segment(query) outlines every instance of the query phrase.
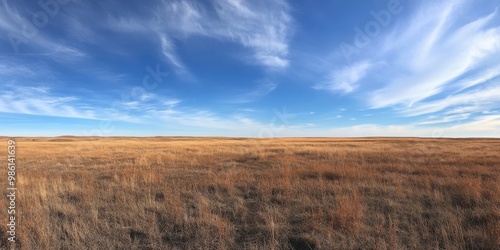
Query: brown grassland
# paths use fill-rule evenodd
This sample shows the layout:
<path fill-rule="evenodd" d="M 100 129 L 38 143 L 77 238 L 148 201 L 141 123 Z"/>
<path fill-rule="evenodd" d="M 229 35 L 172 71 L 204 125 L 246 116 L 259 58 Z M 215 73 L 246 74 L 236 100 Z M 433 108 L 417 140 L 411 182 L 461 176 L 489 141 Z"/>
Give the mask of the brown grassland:
<path fill-rule="evenodd" d="M 17 152 L 17 248 L 26 249 L 500 249 L 500 139 L 334 138 L 304 138 L 258 139 L 168 137 L 142 138 L 126 138 L 59 137 L 55 138 L 18 138 L 16 142 Z M 7 241 L 7 191 L 2 187 L 4 196 L 0 205 L 2 224 L 0 247 L 5 250 L 11 247 Z M 7 174 L 7 138 L 1 138 L 0 160 L 5 163 L 0 172 L 4 187 Z"/>

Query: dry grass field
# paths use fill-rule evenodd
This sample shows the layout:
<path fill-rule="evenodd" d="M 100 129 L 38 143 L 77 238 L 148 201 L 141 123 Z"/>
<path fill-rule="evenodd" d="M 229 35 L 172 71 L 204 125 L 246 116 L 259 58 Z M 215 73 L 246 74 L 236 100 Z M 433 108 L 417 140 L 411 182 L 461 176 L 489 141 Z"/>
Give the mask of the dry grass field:
<path fill-rule="evenodd" d="M 448 139 L 370 138 L 347 139 L 323 138 L 253 139 L 160 137 L 156 138 L 92 138 L 59 137 L 55 138 L 17 138 L 18 209 L 17 248 L 26 249 L 500 249 L 500 139 Z M 7 165 L 7 139 L 2 137 L 0 160 Z M 2 222 L 1 249 L 8 249 L 6 224 Z M 5 191 L 0 205 L 2 221 L 7 221 Z M 7 176 L 6 167 L 1 167 L 2 184 Z"/>

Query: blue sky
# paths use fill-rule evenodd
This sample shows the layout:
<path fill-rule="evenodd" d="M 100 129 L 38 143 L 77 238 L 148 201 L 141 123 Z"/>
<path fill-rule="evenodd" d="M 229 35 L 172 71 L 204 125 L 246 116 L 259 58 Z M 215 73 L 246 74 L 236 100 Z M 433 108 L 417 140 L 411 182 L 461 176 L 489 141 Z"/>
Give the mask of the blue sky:
<path fill-rule="evenodd" d="M 425 1 L 397 0 L 357 1 L 215 0 L 117 1 L 50 0 L 32 1 L 0 0 L 0 135 L 20 136 L 90 135 L 105 136 L 123 135 L 146 136 L 159 135 L 272 137 L 291 136 L 409 136 L 442 137 L 500 136 L 500 0 L 429 0 Z"/>

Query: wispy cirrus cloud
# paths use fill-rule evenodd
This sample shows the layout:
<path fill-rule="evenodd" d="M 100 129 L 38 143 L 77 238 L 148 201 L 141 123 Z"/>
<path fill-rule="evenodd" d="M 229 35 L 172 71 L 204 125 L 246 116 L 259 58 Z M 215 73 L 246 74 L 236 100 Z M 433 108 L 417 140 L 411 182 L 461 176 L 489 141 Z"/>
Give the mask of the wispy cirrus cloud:
<path fill-rule="evenodd" d="M 4 90 L 0 96 L 0 112 L 7 113 L 20 114 L 37 115 L 59 117 L 89 119 L 97 119 L 95 112 L 89 109 L 79 107 L 79 100 L 77 97 L 56 95 L 50 92 L 49 87 L 38 87 L 14 85 L 7 84 L 3 86 Z"/>
<path fill-rule="evenodd" d="M 170 34 L 179 38 L 195 35 L 236 42 L 253 51 L 252 61 L 271 69 L 282 69 L 288 67 L 288 42 L 292 28 L 292 20 L 288 4 L 283 0 L 261 1 L 245 1 L 215 0 L 205 4 L 185 0 L 169 1 L 157 13 L 157 20 L 161 26 L 157 29 L 163 30 L 164 34 Z"/>
<path fill-rule="evenodd" d="M 290 8 L 285 0 L 260 1 L 237 0 L 216 0 L 203 2 L 188 0 L 172 0 L 174 1 L 156 2 L 152 4 L 145 4 L 142 8 L 149 9 L 154 15 L 121 15 L 117 13 L 108 16 L 108 20 L 103 26 L 113 31 L 134 34 L 142 34 L 147 38 L 157 41 L 161 53 L 167 61 L 180 73 L 190 75 L 189 66 L 185 65 L 177 50 L 176 41 L 181 41 L 195 36 L 219 40 L 225 42 L 234 42 L 247 49 L 249 55 L 239 58 L 250 63 L 260 65 L 271 70 L 285 69 L 289 64 L 288 56 L 289 52 L 289 41 L 292 31 L 292 19 L 289 13 Z"/>
<path fill-rule="evenodd" d="M 3 0 L 1 3 L 2 8 L 0 8 L 0 29 L 1 29 L 6 32 L 19 32 L 20 30 L 19 23 L 23 22 L 22 21 L 21 15 L 19 14 L 18 10 L 10 6 L 6 0 Z"/>
<path fill-rule="evenodd" d="M 437 124 L 448 123 L 452 122 L 455 123 L 458 121 L 466 120 L 470 117 L 470 113 L 458 113 L 460 114 L 456 114 L 441 116 L 430 116 L 429 118 L 424 121 L 417 123 L 420 125 L 428 125 Z"/>
<path fill-rule="evenodd" d="M 266 80 L 261 83 L 253 90 L 244 94 L 238 95 L 228 101 L 228 102 L 233 103 L 245 103 L 254 102 L 267 95 L 273 91 L 277 88 L 277 84 L 273 82 Z"/>
<path fill-rule="evenodd" d="M 351 93 L 359 87 L 359 81 L 363 79 L 366 75 L 372 66 L 372 63 L 367 61 L 363 61 L 358 63 L 344 67 L 338 70 L 333 70 L 327 78 L 326 82 L 317 85 L 313 88 L 320 89 L 325 89 L 330 91 L 335 92 Z"/>
<path fill-rule="evenodd" d="M 329 83 L 321 85 L 321 89 L 335 92 L 360 94 L 365 97 L 366 103 L 371 109 L 390 108 L 396 111 L 395 116 L 428 116 L 421 124 L 431 124 L 448 123 L 452 121 L 470 120 L 484 111 L 500 108 L 498 104 L 498 78 L 500 74 L 500 35 L 500 27 L 497 21 L 499 16 L 498 9 L 486 13 L 482 11 L 466 17 L 460 14 L 462 9 L 474 7 L 474 2 L 469 0 L 454 1 L 453 0 L 419 2 L 414 12 L 404 14 L 410 18 L 401 18 L 376 39 L 364 52 L 338 70 L 330 71 Z M 377 62 L 371 64 L 365 62 Z"/>
<path fill-rule="evenodd" d="M 167 127 L 188 129 L 192 135 L 198 133 L 203 134 L 209 131 L 218 131 L 225 130 L 224 135 L 231 135 L 256 137 L 260 136 L 260 132 L 270 128 L 276 128 L 277 124 L 263 122 L 241 114 L 229 116 L 222 116 L 210 110 L 181 106 L 182 100 L 164 97 L 149 93 L 143 93 L 132 101 L 118 101 L 109 107 L 97 107 L 75 97 L 55 94 L 51 88 L 43 86 L 39 87 L 12 85 L 6 85 L 6 91 L 0 94 L 0 112 L 4 113 L 85 119 L 121 121 L 142 124 L 154 124 L 161 122 Z M 436 126 L 438 123 L 447 122 L 461 118 L 461 113 L 458 117 L 442 118 L 436 117 L 436 119 L 444 119 L 444 121 L 429 121 L 413 125 L 391 125 L 363 124 L 334 128 L 317 127 L 313 124 L 301 124 L 294 123 L 283 126 L 276 130 L 273 136 L 333 136 L 337 137 L 352 136 L 427 136 L 451 137 L 478 136 L 491 137 L 500 136 L 500 115 L 494 114 L 487 114 L 447 127 Z M 286 119 L 294 119 L 298 114 L 289 114 L 285 112 Z M 428 125 L 423 128 L 419 125 Z"/>
<path fill-rule="evenodd" d="M 102 72 L 96 75 L 112 76 L 124 74 L 114 74 L 94 61 L 97 56 L 90 51 L 99 49 L 109 53 L 127 54 L 122 46 L 111 40 L 121 37 L 124 41 L 131 36 L 135 39 L 142 39 L 154 45 L 165 61 L 169 63 L 182 79 L 187 80 L 194 79 L 194 75 L 182 56 L 178 51 L 178 43 L 195 37 L 239 44 L 245 52 L 233 55 L 248 63 L 256 64 L 273 71 L 286 68 L 289 64 L 288 55 L 289 51 L 288 44 L 293 28 L 290 8 L 285 0 L 259 1 L 243 1 L 215 0 L 206 2 L 190 0 L 175 0 L 171 1 L 154 1 L 139 4 L 131 3 L 133 11 L 127 10 L 115 2 L 107 1 L 97 4 L 86 2 L 73 2 L 59 6 L 59 11 L 47 26 L 37 32 L 36 39 L 31 39 L 25 44 L 21 44 L 23 56 L 35 56 L 37 60 L 47 58 L 65 65 L 76 65 L 73 70 L 84 71 L 88 69 Z M 23 20 L 34 14 L 22 4 L 15 4 L 2 0 L 0 11 L 0 30 L 18 35 L 21 31 Z M 60 26 L 61 37 L 53 32 L 54 26 Z"/>
<path fill-rule="evenodd" d="M 338 42 L 352 40 L 353 27 L 342 27 L 343 23 L 359 20 L 360 25 L 379 22 L 370 9 L 363 13 L 355 12 L 363 8 L 386 8 L 385 2 L 361 7 L 353 3 L 333 3 L 319 7 L 308 2 L 280 0 L 174 0 L 130 1 L 104 0 L 100 1 L 71 1 L 32 39 L 20 45 L 20 53 L 15 54 L 6 36 L 0 37 L 0 84 L 4 90 L 0 95 L 0 112 L 3 117 L 30 117 L 24 115 L 88 119 L 92 121 L 61 119 L 76 127 L 81 124 L 92 124 L 96 120 L 110 120 L 153 134 L 168 130 L 188 134 L 213 134 L 257 136 L 260 129 L 280 127 L 274 136 L 432 136 L 436 130 L 445 130 L 444 136 L 477 135 L 498 135 L 500 79 L 500 37 L 499 14 L 490 2 L 487 8 L 470 0 L 400 1 L 402 11 L 380 26 L 380 33 L 373 31 L 367 46 L 358 52 L 353 52 L 349 62 L 338 58 L 340 49 L 331 53 L 328 48 Z M 0 0 L 0 33 L 19 32 L 23 18 L 31 18 L 40 8 L 36 2 Z M 351 18 L 330 15 L 338 6 L 353 14 Z M 286 105 L 291 112 L 284 115 L 275 113 L 277 103 Z M 277 125 L 281 118 L 295 121 L 285 126 Z M 197 74 L 196 83 L 182 84 Z M 176 72 L 175 77 L 163 79 L 167 72 Z M 339 94 L 334 98 L 317 90 Z M 45 117 L 32 117 L 33 120 L 55 120 Z M 147 88 L 149 92 L 137 93 L 136 89 Z M 244 63 L 234 63 L 228 56 L 236 59 Z M 254 83 L 246 87 L 233 85 Z"/>
<path fill-rule="evenodd" d="M 400 111 L 402 115 L 411 116 L 415 116 L 436 113 L 436 112 L 445 111 L 455 113 L 462 111 L 462 113 L 468 113 L 485 111 L 494 108 L 500 108 L 497 101 L 500 100 L 500 85 L 496 84 L 497 85 L 490 85 L 482 89 L 477 89 L 463 93 L 449 96 L 439 99 L 431 101 L 415 103 L 413 106 L 404 108 Z"/>
<path fill-rule="evenodd" d="M 52 60 L 63 63 L 71 63 L 79 61 L 86 58 L 87 54 L 83 51 L 63 41 L 54 38 L 42 32 L 44 27 L 48 24 L 49 20 L 47 18 L 47 24 L 41 26 L 37 26 L 30 20 L 37 20 L 32 12 L 25 9 L 20 10 L 15 6 L 9 5 L 8 1 L 5 0 L 0 2 L 0 31 L 5 34 L 3 38 L 10 44 L 9 48 L 1 48 L 3 54 L 11 55 L 32 56 L 46 57 Z"/>
<path fill-rule="evenodd" d="M 289 14 L 289 8 L 286 2 L 281 0 L 265 1 L 248 1 L 216 0 L 216 7 L 217 13 L 224 26 L 216 28 L 220 36 L 238 41 L 245 46 L 254 49 L 254 58 L 263 65 L 276 69 L 287 67 L 289 63 L 287 58 L 288 52 L 288 40 L 291 30 L 291 24 L 292 20 Z"/>
<path fill-rule="evenodd" d="M 207 129 L 232 131 L 235 135 L 244 132 L 249 135 L 267 125 L 241 114 L 224 116 L 210 110 L 182 105 L 182 99 L 161 96 L 151 93 L 144 92 L 139 94 L 134 98 L 130 100 L 125 99 L 112 101 L 110 105 L 97 105 L 95 100 L 83 100 L 75 96 L 64 95 L 55 93 L 54 89 L 47 86 L 38 87 L 7 84 L 0 96 L 0 113 L 29 115 L 53 117 L 94 120 L 110 120 L 116 122 L 125 122 L 134 124 L 155 124 L 162 123 L 167 127 L 188 128 L 202 131 Z"/>
<path fill-rule="evenodd" d="M 0 80 L 4 81 L 4 83 L 13 78 L 24 78 L 22 79 L 30 78 L 34 78 L 40 74 L 36 71 L 39 70 L 43 72 L 44 68 L 39 65 L 29 64 L 24 64 L 19 62 L 19 60 L 4 57 L 0 57 Z M 48 72 L 44 72 L 45 74 Z"/>
<path fill-rule="evenodd" d="M 443 91 L 445 86 L 454 84 L 456 80 L 468 72 L 481 66 L 482 62 L 488 61 L 500 52 L 500 27 L 491 27 L 487 25 L 498 14 L 494 12 L 476 19 L 467 23 L 460 23 L 457 18 L 459 5 L 466 8 L 458 1 L 444 1 L 439 4 L 423 4 L 418 14 L 408 24 L 410 28 L 405 27 L 393 32 L 401 32 L 398 37 L 390 36 L 392 40 L 385 43 L 393 45 L 382 49 L 384 53 L 379 55 L 380 59 L 384 60 L 387 66 L 379 70 L 389 69 L 393 74 L 380 89 L 376 90 L 370 97 L 370 102 L 373 107 L 385 107 L 398 104 L 411 105 L 432 96 L 437 95 Z"/>
<path fill-rule="evenodd" d="M 500 65 L 496 65 L 492 67 L 487 66 L 483 69 L 479 69 L 477 74 L 476 73 L 471 76 L 463 78 L 462 79 L 457 81 L 455 85 L 458 89 L 457 92 L 461 92 L 466 89 L 479 85 L 492 80 L 500 76 Z"/>

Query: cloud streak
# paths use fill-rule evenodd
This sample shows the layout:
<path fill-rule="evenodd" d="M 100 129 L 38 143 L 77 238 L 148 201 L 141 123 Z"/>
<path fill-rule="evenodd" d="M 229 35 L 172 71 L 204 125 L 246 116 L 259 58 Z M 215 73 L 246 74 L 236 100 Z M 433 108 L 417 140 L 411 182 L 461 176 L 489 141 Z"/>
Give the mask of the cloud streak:
<path fill-rule="evenodd" d="M 286 2 L 282 0 L 263 1 L 223 0 L 215 0 L 204 5 L 184 0 L 166 2 L 163 8 L 157 13 L 159 24 L 165 33 L 172 34 L 180 39 L 184 36 L 202 36 L 227 41 L 236 42 L 253 51 L 253 61 L 272 70 L 282 69 L 288 67 L 288 42 L 291 31 L 292 19 L 289 13 L 289 8 Z"/>
<path fill-rule="evenodd" d="M 339 70 L 334 70 L 328 78 L 327 83 L 319 84 L 314 87 L 317 89 L 324 89 L 328 90 L 332 92 L 336 92 L 351 93 L 359 87 L 358 82 L 365 77 L 368 72 L 373 65 L 367 61 L 363 61 L 353 65 L 347 66 Z"/>
<path fill-rule="evenodd" d="M 141 124 L 151 124 L 164 123 L 166 127 L 171 126 L 187 128 L 206 129 L 219 129 L 230 130 L 236 133 L 241 132 L 243 128 L 248 132 L 263 126 L 262 124 L 242 115 L 225 117 L 218 115 L 210 110 L 186 107 L 179 106 L 183 102 L 178 99 L 161 97 L 154 94 L 143 93 L 133 100 L 121 100 L 115 101 L 112 105 L 97 107 L 92 100 L 88 100 L 84 101 L 76 97 L 59 95 L 55 94 L 53 90 L 47 87 L 36 87 L 7 85 L 4 92 L 0 96 L 0 113 L 29 115 L 96 120 L 109 120 L 117 122 L 123 122 Z"/>
<path fill-rule="evenodd" d="M 465 8 L 472 8 L 475 2 L 468 0 L 455 1 L 445 0 L 419 3 L 414 12 L 406 14 L 409 18 L 400 20 L 382 35 L 371 46 L 351 62 L 336 70 L 330 71 L 327 83 L 314 87 L 332 92 L 361 95 L 366 99 L 365 105 L 372 109 L 390 108 L 394 110 L 396 116 L 429 116 L 420 124 L 424 125 L 457 122 L 471 120 L 482 112 L 499 108 L 498 101 L 500 90 L 497 85 L 500 74 L 500 27 L 497 22 L 499 14 L 497 10 L 469 16 L 463 18 L 461 11 Z"/>
<path fill-rule="evenodd" d="M 370 104 L 376 108 L 401 104 L 410 105 L 441 93 L 447 85 L 454 84 L 457 79 L 470 71 L 478 68 L 482 62 L 489 60 L 500 51 L 500 31 L 498 27 L 490 28 L 486 25 L 498 14 L 495 12 L 465 24 L 456 23 L 456 3 L 445 2 L 433 9 L 429 6 L 422 7 L 421 12 L 428 15 L 420 14 L 410 21 L 410 28 L 401 34 L 399 39 L 392 40 L 393 48 L 387 48 L 384 54 L 379 55 L 380 59 L 385 61 L 387 66 L 381 69 L 387 68 L 395 74 L 370 97 Z M 490 50 L 485 54 L 485 47 Z"/>
<path fill-rule="evenodd" d="M 261 98 L 267 95 L 273 91 L 277 88 L 277 84 L 267 80 L 262 83 L 258 85 L 256 89 L 247 93 L 238 96 L 228 101 L 231 103 L 248 103 L 257 101 Z"/>
<path fill-rule="evenodd" d="M 0 2 L 0 31 L 6 34 L 5 38 L 11 46 L 10 50 L 3 51 L 6 54 L 17 55 L 40 56 L 45 56 L 55 61 L 63 63 L 73 63 L 84 59 L 88 56 L 85 52 L 66 43 L 47 35 L 42 32 L 50 21 L 51 15 L 44 12 L 40 12 L 47 16 L 47 20 L 40 25 L 34 21 L 38 20 L 31 11 L 19 10 L 15 7 L 9 5 L 7 1 Z M 64 6 L 58 4 L 58 12 L 50 13 L 56 16 Z M 41 7 L 37 6 L 42 11 Z"/>
<path fill-rule="evenodd" d="M 0 96 L 0 112 L 7 113 L 35 115 L 72 118 L 91 119 L 97 119 L 94 111 L 92 110 L 79 107 L 78 103 L 79 99 L 75 97 L 67 96 L 60 96 L 50 93 L 48 87 L 38 87 L 22 86 L 4 85 L 4 91 Z"/>

